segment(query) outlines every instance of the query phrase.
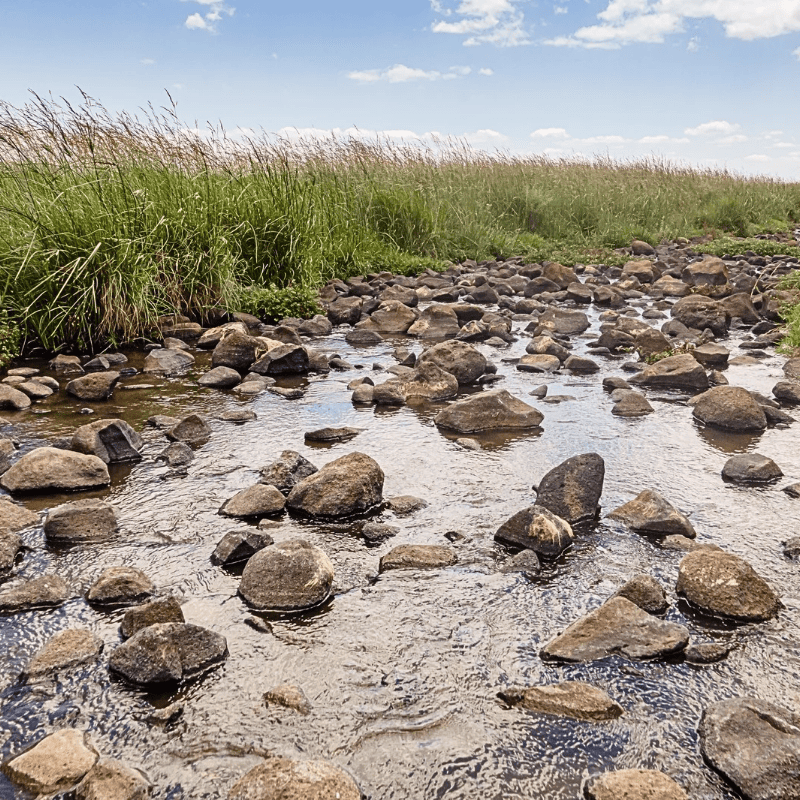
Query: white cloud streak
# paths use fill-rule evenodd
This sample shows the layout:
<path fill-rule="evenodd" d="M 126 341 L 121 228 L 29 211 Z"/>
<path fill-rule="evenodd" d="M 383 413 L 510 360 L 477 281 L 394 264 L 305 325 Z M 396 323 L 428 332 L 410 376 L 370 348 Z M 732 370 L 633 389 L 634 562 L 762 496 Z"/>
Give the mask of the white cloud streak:
<path fill-rule="evenodd" d="M 685 128 L 684 133 L 689 136 L 726 135 L 733 135 L 740 129 L 740 125 L 721 120 L 715 120 L 700 125 L 694 128 Z"/>
<path fill-rule="evenodd" d="M 204 30 L 210 33 L 217 33 L 217 23 L 224 17 L 222 15 L 233 16 L 235 12 L 235 8 L 229 6 L 224 2 L 220 0 L 181 0 L 184 2 L 195 2 L 209 9 L 205 14 L 197 13 L 190 14 L 184 22 L 185 27 L 190 30 Z"/>
<path fill-rule="evenodd" d="M 426 81 L 453 80 L 469 75 L 472 71 L 470 67 L 462 66 L 451 67 L 448 71 L 444 72 L 436 70 L 425 70 L 406 66 L 401 63 L 388 68 L 356 71 L 348 72 L 348 78 L 364 83 L 374 83 L 382 81 L 390 83 L 402 83 L 414 81 Z"/>
<path fill-rule="evenodd" d="M 445 5 L 439 0 L 430 0 L 433 12 L 445 18 L 436 20 L 431 27 L 432 32 L 464 36 L 463 46 L 475 46 L 483 44 L 493 44 L 500 47 L 510 47 L 530 44 L 530 40 L 524 24 L 524 16 L 518 7 L 520 0 L 463 0 L 454 8 Z"/>

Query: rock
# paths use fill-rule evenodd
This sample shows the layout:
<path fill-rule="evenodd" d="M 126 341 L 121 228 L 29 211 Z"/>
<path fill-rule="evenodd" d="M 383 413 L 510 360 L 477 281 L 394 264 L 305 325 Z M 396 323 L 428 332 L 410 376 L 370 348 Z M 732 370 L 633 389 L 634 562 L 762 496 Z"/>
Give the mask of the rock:
<path fill-rule="evenodd" d="M 800 357 L 789 358 L 784 364 L 783 369 L 784 374 L 790 379 L 795 380 L 800 379 Z"/>
<path fill-rule="evenodd" d="M 591 359 L 572 355 L 567 358 L 564 364 L 564 366 L 568 371 L 582 373 L 594 373 L 599 371 L 600 369 L 599 365 Z"/>
<path fill-rule="evenodd" d="M 260 375 L 273 376 L 303 374 L 307 373 L 310 368 L 309 354 L 305 347 L 295 344 L 280 344 L 259 357 L 250 367 L 251 371 Z"/>
<path fill-rule="evenodd" d="M 225 366 L 219 366 L 210 370 L 198 379 L 198 385 L 203 387 L 221 389 L 226 389 L 231 388 L 237 385 L 241 382 L 241 375 L 235 370 Z"/>
<path fill-rule="evenodd" d="M 307 431 L 304 435 L 305 442 L 320 443 L 328 443 L 348 441 L 358 435 L 362 429 L 344 426 L 346 427 L 328 427 L 312 431 Z"/>
<path fill-rule="evenodd" d="M 39 401 L 45 399 L 54 393 L 54 389 L 36 380 L 22 382 L 16 386 L 17 390 L 25 394 L 33 401 Z"/>
<path fill-rule="evenodd" d="M 511 395 L 507 390 L 498 389 L 481 393 L 456 401 L 435 416 L 434 421 L 438 427 L 462 433 L 473 433 L 492 430 L 526 430 L 538 428 L 544 416 L 535 408 Z"/>
<path fill-rule="evenodd" d="M 445 545 L 422 545 L 404 544 L 394 548 L 380 559 L 379 568 L 380 573 L 396 569 L 425 569 L 440 568 L 452 565 L 457 562 L 457 556 L 453 548 Z"/>
<path fill-rule="evenodd" d="M 4 528 L 0 528 L 0 576 L 4 576 L 13 569 L 18 555 L 23 547 L 22 539 L 19 535 Z"/>
<path fill-rule="evenodd" d="M 240 408 L 238 409 L 228 409 L 219 414 L 217 418 L 222 421 L 237 423 L 243 423 L 256 420 L 258 415 L 253 411 L 249 409 Z"/>
<path fill-rule="evenodd" d="M 327 761 L 298 761 L 280 757 L 271 758 L 247 772 L 232 788 L 228 795 L 228 800 L 268 800 L 273 797 L 285 800 L 346 800 L 361 800 L 361 793 L 351 777 Z"/>
<path fill-rule="evenodd" d="M 796 405 L 800 404 L 800 382 L 796 381 L 780 381 L 773 387 L 772 392 L 775 397 L 782 402 L 791 405 Z"/>
<path fill-rule="evenodd" d="M 175 425 L 180 421 L 178 418 L 166 415 L 155 415 L 147 418 L 147 425 L 165 431 Z"/>
<path fill-rule="evenodd" d="M 468 385 L 476 382 L 481 375 L 486 371 L 487 363 L 485 356 L 472 346 L 464 342 L 456 341 L 443 342 L 426 349 L 420 356 L 417 362 L 418 367 L 431 363 L 454 376 L 457 380 L 459 385 Z"/>
<path fill-rule="evenodd" d="M 211 556 L 211 563 L 218 565 L 227 566 L 244 562 L 250 559 L 256 552 L 274 543 L 272 537 L 265 533 L 250 531 L 231 531 L 224 536 L 217 545 Z"/>
<path fill-rule="evenodd" d="M 313 464 L 298 453 L 290 450 L 284 450 L 276 461 L 261 469 L 261 483 L 273 486 L 284 494 L 288 494 L 294 486 L 305 478 L 319 471 Z"/>
<path fill-rule="evenodd" d="M 544 508 L 571 524 L 593 519 L 597 514 L 604 481 L 605 465 L 602 457 L 594 453 L 586 453 L 568 459 L 548 472 L 539 483 L 536 505 Z"/>
<path fill-rule="evenodd" d="M 633 418 L 647 415 L 653 413 L 654 409 L 646 398 L 638 392 L 630 390 L 614 390 L 621 392 L 612 408 L 611 413 L 616 416 L 627 418 Z"/>
<path fill-rule="evenodd" d="M 386 499 L 386 507 L 392 511 L 397 515 L 405 515 L 427 507 L 428 503 L 424 500 L 410 495 L 402 495 Z"/>
<path fill-rule="evenodd" d="M 114 566 L 105 569 L 88 590 L 86 596 L 88 602 L 99 605 L 125 605 L 140 601 L 151 595 L 155 590 L 155 586 L 145 573 L 136 568 L 125 566 Z"/>
<path fill-rule="evenodd" d="M 783 543 L 783 550 L 784 556 L 790 559 L 800 559 L 800 536 L 796 536 Z"/>
<path fill-rule="evenodd" d="M 160 460 L 164 460 L 170 468 L 188 466 L 195 458 L 194 453 L 189 445 L 184 442 L 173 442 L 156 457 Z"/>
<path fill-rule="evenodd" d="M 614 655 L 619 655 L 629 659 L 646 660 L 664 657 L 682 651 L 689 642 L 689 632 L 684 626 L 656 619 L 625 598 L 614 597 L 568 627 L 565 631 L 544 647 L 540 654 L 543 659 L 568 662 L 586 662 Z"/>
<path fill-rule="evenodd" d="M 691 350 L 692 356 L 706 369 L 723 369 L 727 368 L 730 351 L 726 348 L 713 343 L 706 343 Z"/>
<path fill-rule="evenodd" d="M 120 625 L 120 633 L 123 639 L 127 639 L 133 636 L 141 630 L 152 625 L 167 623 L 183 623 L 185 619 L 180 605 L 177 599 L 171 595 L 163 598 L 157 598 L 141 605 L 130 608 L 125 612 Z"/>
<path fill-rule="evenodd" d="M 79 665 L 93 662 L 98 658 L 103 648 L 103 641 L 89 630 L 81 629 L 69 629 L 60 632 L 51 637 L 43 647 L 36 653 L 28 664 L 23 673 L 27 679 L 36 678 Z"/>
<path fill-rule="evenodd" d="M 693 398 L 693 416 L 707 426 L 740 432 L 760 432 L 767 428 L 767 419 L 761 407 L 746 389 L 730 386 L 716 386 Z"/>
<path fill-rule="evenodd" d="M 653 614 L 660 614 L 665 612 L 669 606 L 664 588 L 650 575 L 640 574 L 626 582 L 613 596 L 626 598 L 648 613 Z"/>
<path fill-rule="evenodd" d="M 501 568 L 501 573 L 521 573 L 527 578 L 533 578 L 540 574 L 541 570 L 541 565 L 537 554 L 532 550 L 527 549 L 518 553 L 506 561 Z"/>
<path fill-rule="evenodd" d="M 72 380 L 66 385 L 66 392 L 82 401 L 100 401 L 109 399 L 112 395 L 115 387 L 120 377 L 120 373 L 113 371 L 88 374 Z"/>
<path fill-rule="evenodd" d="M 554 373 L 560 369 L 561 363 L 558 357 L 552 355 L 542 354 L 534 354 L 521 357 L 516 366 L 517 371 L 540 373 Z"/>
<path fill-rule="evenodd" d="M 140 460 L 143 441 L 140 435 L 127 423 L 120 419 L 103 419 L 80 427 L 74 432 L 72 440 L 72 449 L 78 452 L 96 456 L 106 463 L 114 463 L 134 461 Z"/>
<path fill-rule="evenodd" d="M 99 356 L 89 361 L 83 365 L 83 370 L 86 372 L 95 372 L 109 370 L 111 366 L 110 362 L 106 358 Z"/>
<path fill-rule="evenodd" d="M 326 316 L 318 314 L 309 319 L 304 320 L 297 329 L 298 334 L 302 336 L 315 337 L 329 336 L 332 331 L 332 325 Z"/>
<path fill-rule="evenodd" d="M 196 344 L 197 348 L 206 350 L 215 348 L 225 336 L 235 332 L 247 337 L 249 329 L 247 325 L 242 322 L 230 322 L 219 326 L 208 329 L 201 335 Z"/>
<path fill-rule="evenodd" d="M 719 550 L 697 550 L 684 557 L 680 563 L 676 591 L 695 607 L 708 614 L 748 622 L 769 620 L 776 615 L 780 605 L 778 598 L 771 588 L 746 561 L 736 555 Z"/>
<path fill-rule="evenodd" d="M 734 646 L 731 642 L 702 642 L 700 643 L 691 643 L 685 651 L 684 656 L 686 662 L 700 665 L 714 663 L 723 660 L 730 652 Z"/>
<path fill-rule="evenodd" d="M 354 325 L 360 321 L 363 300 L 358 297 L 341 297 L 329 304 L 327 310 L 327 316 L 332 325 L 338 325 L 345 324 Z"/>
<path fill-rule="evenodd" d="M 101 500 L 93 499 L 83 499 L 60 505 L 50 510 L 44 521 L 44 530 L 47 541 L 61 543 L 96 542 L 103 541 L 115 533 L 118 529 L 116 514 L 114 508 Z"/>
<path fill-rule="evenodd" d="M 109 659 L 109 669 L 136 685 L 145 686 L 184 681 L 227 659 L 228 653 L 226 638 L 216 633 L 192 624 L 171 622 L 154 624 L 143 628 L 114 650 Z"/>
<path fill-rule="evenodd" d="M 732 783 L 747 800 L 795 800 L 798 795 L 798 776 L 800 772 L 800 715 L 753 697 L 738 697 L 711 704 L 704 710 L 698 730 L 702 754 L 709 763 Z"/>
<path fill-rule="evenodd" d="M 565 335 L 574 335 L 582 333 L 588 329 L 590 325 L 587 315 L 583 312 L 566 310 L 553 307 L 550 307 L 538 317 L 537 336 L 541 333 L 552 332 Z"/>
<path fill-rule="evenodd" d="M 218 513 L 231 517 L 248 518 L 276 514 L 282 511 L 286 503 L 285 497 L 276 487 L 260 483 L 242 490 L 224 503 Z"/>
<path fill-rule="evenodd" d="M 688 328 L 702 331 L 709 327 L 716 337 L 722 337 L 727 334 L 730 321 L 730 315 L 724 305 L 717 301 L 698 294 L 692 294 L 678 300 L 671 310 L 671 316 L 680 322 Z"/>
<path fill-rule="evenodd" d="M 5 530 L 11 532 L 15 532 L 32 526 L 38 524 L 39 520 L 39 515 L 29 510 L 23 506 L 14 502 L 9 498 L 4 496 L 0 496 L 0 530 Z"/>
<path fill-rule="evenodd" d="M 570 284 L 578 281 L 577 275 L 572 267 L 568 267 L 556 262 L 544 262 L 542 270 L 542 277 L 558 285 L 559 289 L 566 289 Z"/>
<path fill-rule="evenodd" d="M 406 403 L 411 403 L 428 401 L 435 402 L 457 397 L 459 385 L 455 376 L 430 362 L 422 362 L 407 376 L 399 379 L 400 393 Z M 376 387 L 372 392 L 376 402 L 385 401 L 385 383 L 380 388 Z"/>
<path fill-rule="evenodd" d="M 777 481 L 783 474 L 780 468 L 772 459 L 757 453 L 747 453 L 733 456 L 723 465 L 722 474 L 723 479 L 736 483 L 744 484 L 753 483 L 766 483 Z"/>
<path fill-rule="evenodd" d="M 259 551 L 249 559 L 243 572 L 238 592 L 250 606 L 261 611 L 288 612 L 299 612 L 314 608 L 326 602 L 330 597 L 334 574 L 334 568 L 327 555 L 318 548 L 301 539 L 293 539 L 276 544 Z"/>
<path fill-rule="evenodd" d="M 709 543 L 698 542 L 681 535 L 671 535 L 666 537 L 659 543 L 662 549 L 686 553 L 701 549 L 718 551 L 722 549 L 717 545 Z"/>
<path fill-rule="evenodd" d="M 784 492 L 793 498 L 800 498 L 800 482 L 786 486 L 783 490 Z"/>
<path fill-rule="evenodd" d="M 384 473 L 376 461 L 364 454 L 356 452 L 341 457 L 331 462 L 315 473 L 305 478 L 294 486 L 287 497 L 288 508 L 313 516 L 330 517 L 348 516 L 368 511 L 381 502 L 384 479 Z"/>
<path fill-rule="evenodd" d="M 267 707 L 272 706 L 280 706 L 294 710 L 303 716 L 307 716 L 313 708 L 301 688 L 291 684 L 282 684 L 267 691 L 264 695 L 264 701 Z"/>
<path fill-rule="evenodd" d="M 688 391 L 703 391 L 709 389 L 709 381 L 704 369 L 689 352 L 663 358 L 652 365 L 647 365 L 639 374 L 631 376 L 630 381 L 648 387 L 655 388 L 674 389 Z"/>
<path fill-rule="evenodd" d="M 655 770 L 629 769 L 604 773 L 587 784 L 586 795 L 591 800 L 688 800 L 688 795 L 678 784 L 666 775 Z"/>
<path fill-rule="evenodd" d="M 526 347 L 526 353 L 533 355 L 545 355 L 554 356 L 561 361 L 566 361 L 570 354 L 570 350 L 549 336 L 542 335 L 533 338 Z"/>
<path fill-rule="evenodd" d="M 18 411 L 28 409 L 31 405 L 31 398 L 23 392 L 7 384 L 0 384 L 0 409 L 4 409 Z"/>
<path fill-rule="evenodd" d="M 205 419 L 199 415 L 195 414 L 190 414 L 182 419 L 175 425 L 166 431 L 167 437 L 174 441 L 180 441 L 189 444 L 200 444 L 209 438 L 212 432 Z"/>
<path fill-rule="evenodd" d="M 232 330 L 219 341 L 212 353 L 212 367 L 227 367 L 241 374 L 246 373 L 257 358 L 260 352 L 267 348 L 256 338 L 237 330 Z"/>
<path fill-rule="evenodd" d="M 94 765 L 99 756 L 86 732 L 70 729 L 64 729 L 48 735 L 32 748 L 8 762 L 4 767 L 4 771 L 12 781 L 34 792 L 49 794 L 68 789 L 78 783 Z"/>
<path fill-rule="evenodd" d="M 545 508 L 533 505 L 515 514 L 498 529 L 494 536 L 495 540 L 502 543 L 533 550 L 540 556 L 556 558 L 573 543 L 574 536 L 571 526 L 564 520 L 556 516 Z"/>
<path fill-rule="evenodd" d="M 70 490 L 88 489 L 108 485 L 111 481 L 105 462 L 95 456 L 82 454 L 51 447 L 42 447 L 31 451 L 22 457 L 0 477 L 0 485 L 12 494 L 22 492 Z"/>
<path fill-rule="evenodd" d="M 502 700 L 510 705 L 518 705 L 530 711 L 557 716 L 568 717 L 584 721 L 599 722 L 616 719 L 623 715 L 624 709 L 600 689 L 587 683 L 576 681 L 568 681 L 562 683 L 530 687 L 523 689 L 505 689 L 497 694 Z"/>
<path fill-rule="evenodd" d="M 637 497 L 609 513 L 610 518 L 619 520 L 634 530 L 665 536 L 674 535 L 679 535 L 695 539 L 696 533 L 690 521 L 659 494 L 651 490 L 644 490 Z"/>
<path fill-rule="evenodd" d="M 45 575 L 38 578 L 22 582 L 11 588 L 4 587 L 0 594 L 0 611 L 19 611 L 60 606 L 67 598 L 67 586 L 63 579 L 56 575 Z"/>
<path fill-rule="evenodd" d="M 391 300 L 383 303 L 365 320 L 358 323 L 359 328 L 370 330 L 386 334 L 405 334 L 418 317 L 415 311 L 399 301 Z"/>
<path fill-rule="evenodd" d="M 361 534 L 364 539 L 367 546 L 376 546 L 398 534 L 400 532 L 400 528 L 386 524 L 379 523 L 367 522 L 361 527 Z"/>
<path fill-rule="evenodd" d="M 701 261 L 692 263 L 683 269 L 681 276 L 682 280 L 689 286 L 723 286 L 728 283 L 728 271 L 723 261 L 719 258 L 712 256 L 707 256 Z"/>
<path fill-rule="evenodd" d="M 417 319 L 409 328 L 407 332 L 409 336 L 416 336 L 422 338 L 445 338 L 457 336 L 461 326 L 453 308 L 447 305 L 437 304 L 432 304 L 422 311 Z"/>
<path fill-rule="evenodd" d="M 656 252 L 652 245 L 643 241 L 634 239 L 631 244 L 631 251 L 633 255 L 640 256 L 646 256 L 655 255 Z M 645 263 L 649 264 L 649 262 L 635 262 L 638 263 Z"/>
<path fill-rule="evenodd" d="M 378 333 L 374 331 L 363 329 L 355 329 L 348 332 L 345 337 L 345 341 L 352 346 L 372 346 L 380 343 L 384 341 L 382 336 Z"/>
<path fill-rule="evenodd" d="M 70 356 L 59 354 L 48 363 L 48 368 L 60 375 L 80 373 L 84 371 L 81 365 L 80 358 L 76 356 Z"/>
<path fill-rule="evenodd" d="M 98 761 L 75 789 L 75 800 L 147 800 L 150 796 L 150 784 L 141 773 L 114 759 L 103 759 Z"/>

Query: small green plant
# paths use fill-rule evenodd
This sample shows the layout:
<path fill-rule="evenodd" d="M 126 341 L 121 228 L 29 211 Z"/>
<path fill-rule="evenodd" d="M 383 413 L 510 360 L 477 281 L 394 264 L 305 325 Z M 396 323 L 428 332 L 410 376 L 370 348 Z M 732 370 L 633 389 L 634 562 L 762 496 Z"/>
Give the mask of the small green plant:
<path fill-rule="evenodd" d="M 238 310 L 249 313 L 269 322 L 276 322 L 286 317 L 309 318 L 323 311 L 318 303 L 315 290 L 307 286 L 295 286 L 279 287 L 271 283 L 268 287 L 250 287 L 242 290 Z"/>
<path fill-rule="evenodd" d="M 4 308 L 0 308 L 0 368 L 6 366 L 15 358 L 20 354 L 21 334 L 19 328 L 9 317 L 7 310 Z"/>
<path fill-rule="evenodd" d="M 648 364 L 652 365 L 668 357 L 689 353 L 694 349 L 693 345 L 687 343 L 674 348 L 670 348 L 661 352 L 650 354 L 644 357 L 644 361 Z"/>
<path fill-rule="evenodd" d="M 696 245 L 692 247 L 698 252 L 720 257 L 724 255 L 740 255 L 749 250 L 757 255 L 768 256 L 791 254 L 797 254 L 797 243 L 793 241 L 776 241 L 768 239 L 748 238 L 737 238 L 729 236 L 720 236 L 709 242 Z"/>

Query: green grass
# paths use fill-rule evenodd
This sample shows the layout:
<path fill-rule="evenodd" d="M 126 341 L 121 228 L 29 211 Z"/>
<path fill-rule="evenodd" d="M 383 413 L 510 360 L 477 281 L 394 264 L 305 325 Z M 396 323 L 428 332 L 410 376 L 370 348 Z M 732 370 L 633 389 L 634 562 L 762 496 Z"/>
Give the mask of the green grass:
<path fill-rule="evenodd" d="M 625 256 L 613 251 L 637 238 L 652 242 L 706 234 L 744 236 L 787 229 L 800 219 L 800 185 L 765 179 L 745 179 L 724 171 L 690 169 L 655 160 L 616 163 L 603 158 L 590 162 L 476 153 L 456 141 L 432 148 L 348 139 L 299 144 L 265 135 L 235 142 L 218 128 L 203 136 L 189 131 L 170 108 L 114 117 L 87 96 L 79 107 L 36 98 L 23 109 L 0 103 L 0 295 L 11 320 L 28 340 L 52 349 L 125 340 L 152 328 L 159 314 L 178 312 L 200 317 L 207 308 L 256 309 L 264 313 L 303 311 L 315 289 L 328 279 L 383 270 L 410 273 L 465 258 L 485 259 L 513 256 L 570 263 L 624 263 Z M 732 250 L 746 245 L 722 238 Z"/>

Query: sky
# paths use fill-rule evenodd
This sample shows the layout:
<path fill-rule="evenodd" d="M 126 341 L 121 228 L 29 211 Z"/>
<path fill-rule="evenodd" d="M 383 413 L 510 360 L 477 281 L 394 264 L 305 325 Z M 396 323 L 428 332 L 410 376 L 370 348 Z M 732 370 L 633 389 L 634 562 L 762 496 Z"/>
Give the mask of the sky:
<path fill-rule="evenodd" d="M 621 160 L 652 157 L 685 164 L 800 181 L 800 0 L 360 0 L 35 0 L 6 1 L 0 14 L 0 100 L 18 107 L 30 101 L 30 92 L 77 100 L 79 87 L 114 113 L 165 104 L 169 92 L 187 128 L 219 124 L 232 131 L 264 131 L 288 137 L 383 136 L 426 142 L 454 137 L 481 149 L 569 158 L 603 156 Z"/>

